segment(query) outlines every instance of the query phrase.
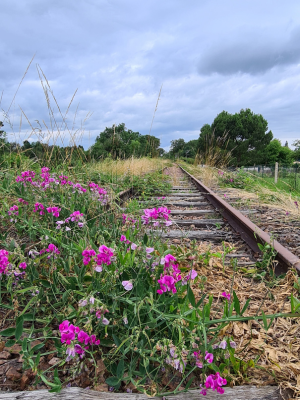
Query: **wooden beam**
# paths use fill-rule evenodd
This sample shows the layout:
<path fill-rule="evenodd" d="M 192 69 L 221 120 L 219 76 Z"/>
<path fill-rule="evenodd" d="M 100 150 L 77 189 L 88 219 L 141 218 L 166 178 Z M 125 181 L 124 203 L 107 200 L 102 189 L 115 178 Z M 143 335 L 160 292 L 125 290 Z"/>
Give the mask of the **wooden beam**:
<path fill-rule="evenodd" d="M 0 392 L 0 396 L 1 400 L 84 400 L 148 400 L 153 399 L 162 400 L 162 397 L 149 397 L 143 394 L 136 394 L 101 392 L 73 387 L 71 388 L 64 389 L 59 393 L 51 393 L 47 390 L 29 391 L 8 393 L 6 392 Z M 167 396 L 167 400 L 250 400 L 282 400 L 282 398 L 277 387 L 273 386 L 266 386 L 258 388 L 254 386 L 238 386 L 240 387 L 229 388 L 225 387 L 225 394 L 221 395 L 215 391 L 207 390 L 207 394 L 204 398 L 200 391 L 201 390 L 191 390 L 185 393 L 175 394 Z"/>

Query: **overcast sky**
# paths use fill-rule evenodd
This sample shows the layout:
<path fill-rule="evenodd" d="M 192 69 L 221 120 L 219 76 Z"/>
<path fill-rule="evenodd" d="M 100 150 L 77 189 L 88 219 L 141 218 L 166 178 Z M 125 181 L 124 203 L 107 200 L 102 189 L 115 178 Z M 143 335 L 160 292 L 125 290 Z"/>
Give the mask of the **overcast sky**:
<path fill-rule="evenodd" d="M 167 149 L 172 139 L 183 138 L 187 141 L 198 138 L 201 126 L 206 123 L 211 124 L 216 116 L 224 110 L 233 113 L 248 108 L 266 118 L 275 137 L 290 144 L 300 136 L 300 0 L 143 0 L 1 0 L 0 45 L 0 97 L 3 90 L 1 106 L 9 115 L 17 140 L 23 140 L 31 134 L 30 140 L 37 140 L 23 115 L 21 129 L 20 124 L 21 108 L 34 128 L 44 123 L 57 135 L 57 127 L 51 126 L 47 105 L 37 70 L 37 64 L 43 70 L 63 114 L 65 113 L 74 93 L 78 89 L 67 117 L 68 129 L 77 133 L 76 140 L 88 148 L 99 133 L 107 127 L 124 122 L 127 128 L 145 134 L 149 132 L 160 89 L 163 85 L 151 133 L 161 139 L 161 146 Z M 34 59 L 11 106 L 11 104 L 21 79 L 34 53 Z M 59 124 L 59 113 L 52 100 L 54 116 Z M 65 137 L 65 145 L 69 142 L 67 129 L 60 135 Z M 41 134 L 47 142 L 49 135 L 44 127 Z M 12 133 L 11 127 L 5 122 L 5 131 Z M 93 113 L 83 126 L 83 121 L 89 112 Z M 77 108 L 76 122 L 72 125 Z"/>

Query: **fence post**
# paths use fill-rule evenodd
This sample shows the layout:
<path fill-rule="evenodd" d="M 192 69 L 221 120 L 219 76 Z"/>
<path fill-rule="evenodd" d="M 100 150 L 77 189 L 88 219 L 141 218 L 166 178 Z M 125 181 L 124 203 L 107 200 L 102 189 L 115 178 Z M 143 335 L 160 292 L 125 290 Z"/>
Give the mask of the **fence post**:
<path fill-rule="evenodd" d="M 276 162 L 275 165 L 275 185 L 277 183 L 278 179 L 278 162 Z"/>

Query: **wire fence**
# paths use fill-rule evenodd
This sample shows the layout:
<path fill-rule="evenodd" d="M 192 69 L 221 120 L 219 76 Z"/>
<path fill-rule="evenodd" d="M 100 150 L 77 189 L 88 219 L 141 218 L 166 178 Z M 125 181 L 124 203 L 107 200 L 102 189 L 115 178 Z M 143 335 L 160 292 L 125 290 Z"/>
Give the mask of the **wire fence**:
<path fill-rule="evenodd" d="M 278 184 L 287 184 L 292 188 L 300 191 L 300 164 L 293 164 L 292 166 L 278 165 L 277 183 L 275 180 L 275 174 L 276 168 L 275 164 L 271 165 L 257 165 L 243 168 L 243 171 L 247 171 L 262 178 Z"/>

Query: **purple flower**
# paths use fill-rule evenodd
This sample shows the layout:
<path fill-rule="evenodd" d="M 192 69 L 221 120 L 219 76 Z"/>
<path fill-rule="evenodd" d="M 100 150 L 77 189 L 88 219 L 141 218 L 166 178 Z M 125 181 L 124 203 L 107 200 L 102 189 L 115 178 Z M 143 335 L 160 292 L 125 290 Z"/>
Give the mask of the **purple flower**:
<path fill-rule="evenodd" d="M 230 347 L 232 348 L 236 348 L 237 345 L 236 344 L 234 341 L 230 341 Z"/>
<path fill-rule="evenodd" d="M 122 284 L 125 290 L 127 291 L 132 290 L 133 286 L 134 285 L 130 282 L 132 281 L 122 281 Z"/>
<path fill-rule="evenodd" d="M 224 349 L 226 349 L 227 345 L 227 342 L 224 340 L 220 342 L 219 347 L 219 348 Z"/>
<path fill-rule="evenodd" d="M 138 246 L 134 243 L 131 244 L 131 249 L 134 250 L 136 250 Z"/>
<path fill-rule="evenodd" d="M 154 250 L 154 248 L 146 248 L 146 252 L 147 254 L 151 254 Z"/>

